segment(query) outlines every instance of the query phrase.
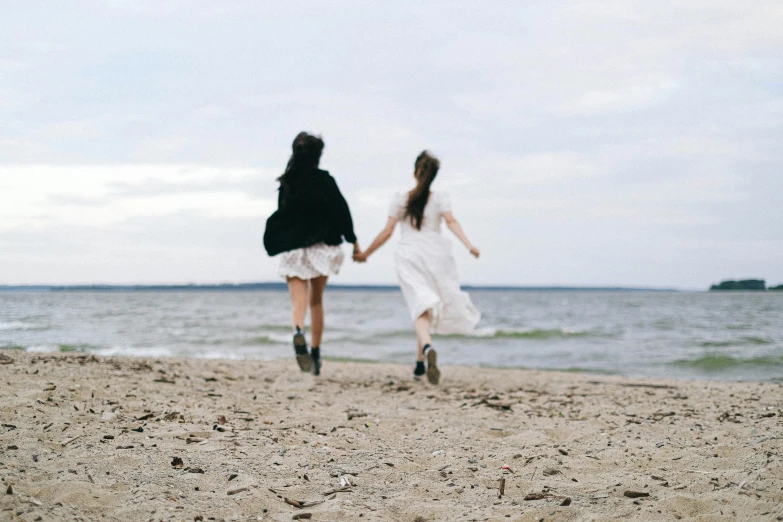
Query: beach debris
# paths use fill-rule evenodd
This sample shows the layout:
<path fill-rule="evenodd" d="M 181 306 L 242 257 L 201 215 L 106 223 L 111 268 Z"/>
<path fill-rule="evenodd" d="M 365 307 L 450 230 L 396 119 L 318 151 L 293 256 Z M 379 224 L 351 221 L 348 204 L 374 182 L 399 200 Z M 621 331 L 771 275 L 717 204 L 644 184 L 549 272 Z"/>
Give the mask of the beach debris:
<path fill-rule="evenodd" d="M 146 414 L 136 418 L 136 420 L 141 421 L 149 420 L 150 419 L 154 417 L 156 415 L 153 413 L 148 413 Z"/>
<path fill-rule="evenodd" d="M 143 427 L 142 426 L 138 426 L 140 427 L 131 430 L 139 433 L 143 433 L 144 431 Z"/>
<path fill-rule="evenodd" d="M 49 384 L 48 386 L 43 389 L 43 391 L 52 391 L 56 390 L 56 385 L 52 384 Z"/>
<path fill-rule="evenodd" d="M 136 446 L 130 445 L 120 445 L 116 446 L 116 449 L 120 450 L 131 449 L 132 449 Z"/>
<path fill-rule="evenodd" d="M 116 416 L 115 412 L 109 411 L 105 411 L 103 412 L 102 412 L 100 421 L 103 422 L 107 422 L 113 420 Z"/>
<path fill-rule="evenodd" d="M 545 468 L 543 471 L 543 475 L 546 476 L 551 476 L 559 474 L 561 474 L 561 471 L 555 468 Z"/>
<path fill-rule="evenodd" d="M 227 491 L 227 495 L 231 496 L 246 491 L 250 490 L 249 489 L 248 487 L 240 487 L 235 489 L 229 490 Z"/>
<path fill-rule="evenodd" d="M 568 506 L 571 504 L 572 500 L 570 497 L 565 497 L 560 504 L 560 506 Z"/>
<path fill-rule="evenodd" d="M 15 361 L 13 359 L 5 354 L 0 354 L 0 364 L 11 364 Z"/>
<path fill-rule="evenodd" d="M 222 426 L 223 425 L 227 424 L 227 417 L 226 419 L 225 415 L 218 415 L 217 423 Z"/>
<path fill-rule="evenodd" d="M 237 478 L 238 476 L 238 474 L 234 473 L 235 474 L 231 474 L 228 479 L 229 482 Z"/>
<path fill-rule="evenodd" d="M 664 446 L 666 444 L 662 441 L 657 443 L 656 444 L 656 448 L 660 448 Z"/>
<path fill-rule="evenodd" d="M 82 437 L 84 435 L 79 435 L 65 440 L 61 442 L 62 447 L 63 446 L 66 446 L 72 442 Z"/>
<path fill-rule="evenodd" d="M 512 468 L 506 464 L 503 464 L 502 467 L 503 470 L 507 470 L 513 474 L 514 472 Z"/>
<path fill-rule="evenodd" d="M 651 495 L 647 492 L 644 492 L 631 490 L 627 490 L 622 494 L 626 497 L 631 498 L 635 498 L 648 497 Z"/>
<path fill-rule="evenodd" d="M 369 414 L 367 413 L 354 410 L 348 410 L 346 411 L 347 415 L 347 420 L 351 420 L 355 418 L 367 417 Z"/>
<path fill-rule="evenodd" d="M 12 485 L 9 484 L 7 487 L 6 492 L 7 495 L 11 495 L 13 494 L 13 490 Z"/>
<path fill-rule="evenodd" d="M 505 485 L 506 481 L 504 477 L 499 480 L 498 493 L 498 498 L 502 498 L 502 497 L 505 493 Z"/>
<path fill-rule="evenodd" d="M 181 457 L 175 456 L 172 461 L 171 464 L 172 468 L 177 469 L 181 469 L 184 467 L 184 463 Z"/>
<path fill-rule="evenodd" d="M 542 492 L 533 492 L 535 493 L 530 493 L 526 495 L 525 494 L 524 500 L 526 501 L 539 500 L 547 498 L 547 494 Z"/>
<path fill-rule="evenodd" d="M 103 436 L 103 439 L 108 440 L 113 440 L 115 437 L 113 435 L 107 434 Z"/>
<path fill-rule="evenodd" d="M 432 456 L 440 456 L 445 454 L 445 451 L 443 450 L 437 450 L 432 452 Z"/>
<path fill-rule="evenodd" d="M 294 515 L 293 515 L 292 519 L 294 520 L 311 519 L 312 517 L 312 513 L 299 513 Z"/>
<path fill-rule="evenodd" d="M 206 442 L 207 440 L 206 438 L 200 437 L 188 437 L 184 440 L 186 440 L 186 444 L 197 443 Z"/>
<path fill-rule="evenodd" d="M 333 489 L 323 493 L 324 496 L 327 496 L 335 494 L 341 492 L 350 492 L 352 491 L 351 486 L 344 486 L 339 488 Z"/>
<path fill-rule="evenodd" d="M 739 416 L 741 417 L 742 415 L 738 413 L 725 412 L 716 418 L 720 422 L 728 421 L 734 423 L 741 423 L 742 421 L 736 418 Z"/>
<path fill-rule="evenodd" d="M 12 444 L 7 446 L 7 450 L 18 450 L 18 446 Z"/>
<path fill-rule="evenodd" d="M 204 474 L 206 472 L 201 468 L 195 467 L 197 468 L 188 468 L 186 471 L 190 473 L 200 474 Z"/>
<path fill-rule="evenodd" d="M 167 414 L 162 418 L 166 421 L 170 421 L 183 420 L 184 422 L 184 416 L 178 412 L 171 412 Z"/>
<path fill-rule="evenodd" d="M 558 448 L 558 452 L 563 455 L 566 456 L 570 455 L 569 454 L 568 451 L 562 448 Z"/>

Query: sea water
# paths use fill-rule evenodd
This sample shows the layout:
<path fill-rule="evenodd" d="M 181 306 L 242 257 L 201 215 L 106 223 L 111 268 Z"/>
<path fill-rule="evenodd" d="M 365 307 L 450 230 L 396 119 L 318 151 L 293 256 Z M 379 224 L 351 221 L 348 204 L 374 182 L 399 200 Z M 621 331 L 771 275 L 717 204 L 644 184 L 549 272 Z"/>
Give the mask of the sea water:
<path fill-rule="evenodd" d="M 442 366 L 455 365 L 576 371 L 622 375 L 706 379 L 783 381 L 783 293 L 523 291 L 472 290 L 471 297 L 484 316 L 474 335 L 435 337 Z M 0 292 L 0 349 L 34 352 L 79 352 L 121 356 L 278 359 L 292 357 L 289 296 L 285 291 L 191 291 L 66 292 L 58 291 Z M 326 329 L 321 351 L 326 358 L 390 362 L 413 364 L 416 344 L 410 318 L 401 294 L 397 291 L 328 289 L 325 297 Z"/>

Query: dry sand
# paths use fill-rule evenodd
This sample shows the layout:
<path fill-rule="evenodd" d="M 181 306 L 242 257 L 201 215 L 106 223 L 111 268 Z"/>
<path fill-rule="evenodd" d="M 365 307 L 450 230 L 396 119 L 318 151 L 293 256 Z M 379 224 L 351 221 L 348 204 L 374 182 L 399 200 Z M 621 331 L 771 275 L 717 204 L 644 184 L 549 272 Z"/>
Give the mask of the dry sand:
<path fill-rule="evenodd" d="M 3 352 L 0 363 L 0 520 L 290 520 L 311 513 L 311 520 L 389 520 L 410 521 L 491 520 L 783 520 L 783 471 L 782 462 L 783 388 L 780 384 L 654 381 L 562 373 L 446 367 L 441 387 L 412 382 L 408 366 L 326 361 L 321 378 L 298 372 L 292 361 L 162 360 Z"/>

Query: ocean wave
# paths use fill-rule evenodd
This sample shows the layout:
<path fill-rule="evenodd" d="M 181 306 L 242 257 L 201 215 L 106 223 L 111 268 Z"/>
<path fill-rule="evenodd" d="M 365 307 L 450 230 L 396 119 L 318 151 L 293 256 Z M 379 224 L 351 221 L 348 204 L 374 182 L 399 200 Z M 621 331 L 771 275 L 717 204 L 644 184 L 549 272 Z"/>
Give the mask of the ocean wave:
<path fill-rule="evenodd" d="M 602 336 L 586 330 L 567 328 L 555 328 L 551 329 L 537 328 L 497 329 L 488 328 L 486 329 L 479 329 L 472 337 L 504 339 L 541 339 L 564 338 L 576 338 L 594 336 Z"/>
<path fill-rule="evenodd" d="M 284 340 L 281 335 L 265 335 L 244 340 L 243 344 L 247 346 L 260 345 L 270 345 L 287 344 L 291 342 L 291 337 L 287 336 Z"/>
<path fill-rule="evenodd" d="M 6 322 L 4 323 L 0 322 L 0 331 L 20 331 L 39 330 L 43 330 L 48 328 L 43 325 L 33 323 L 29 323 L 20 321 L 13 321 L 11 322 Z"/>
<path fill-rule="evenodd" d="M 59 344 L 57 350 L 62 353 L 81 353 L 88 352 L 96 348 L 86 344 Z"/>
<path fill-rule="evenodd" d="M 165 347 L 140 347 L 118 346 L 112 346 L 114 347 L 92 349 L 90 352 L 101 356 L 120 356 L 143 357 L 148 357 L 152 358 L 159 357 L 169 357 L 177 355 L 173 350 Z"/>
<path fill-rule="evenodd" d="M 712 347 L 724 347 L 750 345 L 765 345 L 774 344 L 774 340 L 762 337 L 754 336 L 746 336 L 735 339 L 715 341 L 703 341 L 698 343 L 698 346 L 709 348 Z"/>
<path fill-rule="evenodd" d="M 720 371 L 741 368 L 745 368 L 762 367 L 766 369 L 777 368 L 783 368 L 783 357 L 769 356 L 763 356 L 747 358 L 742 358 L 726 355 L 709 354 L 695 359 L 682 359 L 669 363 L 675 366 L 705 371 Z"/>

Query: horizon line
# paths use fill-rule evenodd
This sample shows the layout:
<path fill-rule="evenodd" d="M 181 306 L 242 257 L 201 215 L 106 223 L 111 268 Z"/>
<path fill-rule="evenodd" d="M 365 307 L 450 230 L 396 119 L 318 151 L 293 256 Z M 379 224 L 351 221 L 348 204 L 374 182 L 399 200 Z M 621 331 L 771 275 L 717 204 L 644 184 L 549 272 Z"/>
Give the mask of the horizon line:
<path fill-rule="evenodd" d="M 229 283 L 203 283 L 121 284 L 108 284 L 104 283 L 86 284 L 24 284 L 10 285 L 0 284 L 0 291 L 134 291 L 219 290 L 286 290 L 288 285 L 284 282 L 270 281 L 264 282 Z M 476 284 L 462 284 L 461 288 L 467 290 L 524 291 L 634 291 L 657 292 L 673 292 L 690 291 L 673 287 L 658 287 L 606 285 L 521 285 Z M 350 283 L 333 283 L 328 287 L 337 290 L 374 290 L 399 291 L 400 287 L 396 284 Z"/>

